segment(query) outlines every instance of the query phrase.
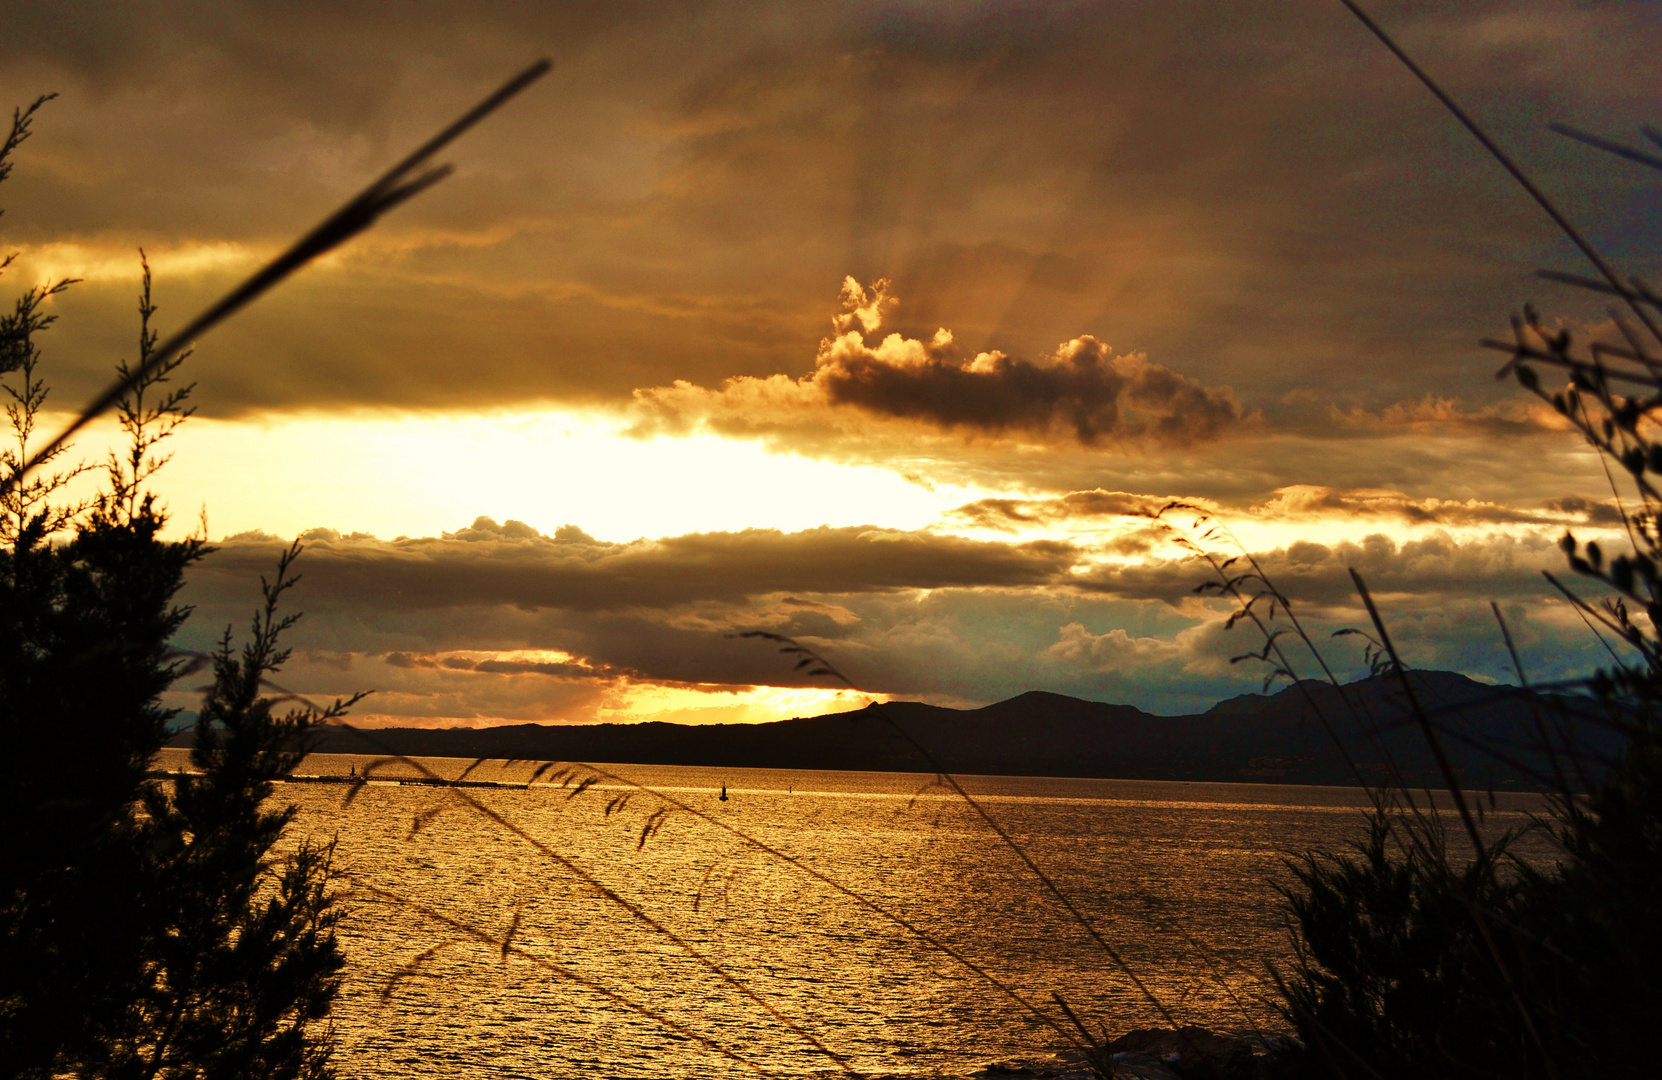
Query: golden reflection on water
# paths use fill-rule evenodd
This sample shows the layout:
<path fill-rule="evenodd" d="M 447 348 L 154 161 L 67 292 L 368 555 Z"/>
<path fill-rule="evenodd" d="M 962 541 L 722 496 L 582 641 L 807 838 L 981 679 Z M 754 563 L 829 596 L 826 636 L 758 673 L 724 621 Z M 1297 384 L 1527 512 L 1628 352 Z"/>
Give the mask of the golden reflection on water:
<path fill-rule="evenodd" d="M 339 837 L 339 861 L 357 881 L 407 901 L 356 893 L 340 934 L 350 967 L 336 1015 L 342 1076 L 720 1077 L 747 1071 L 701 1042 L 423 915 L 419 905 L 489 936 L 576 974 L 782 1076 L 840 1072 L 826 1056 L 627 911 L 442 788 L 368 784 L 347 803 L 345 785 L 286 784 L 276 794 L 302 808 L 290 836 Z M 559 786 L 463 789 L 647 913 L 866 1075 L 959 1076 L 992 1060 L 1041 1055 L 1061 1047 L 1057 1037 L 999 991 L 928 944 L 813 878 L 685 812 L 670 813 L 642 847 L 641 832 L 660 803 L 641 793 L 612 806 L 630 788 L 602 781 L 575 797 Z M 1285 853 L 1339 847 L 1360 836 L 1362 794 L 1354 789 L 974 776 L 961 780 L 1062 887 L 1180 1022 L 1230 1029 L 1279 1028 L 1263 965 L 1289 959 L 1276 885 L 1287 881 Z M 936 936 L 1037 1004 L 1048 1006 L 1053 992 L 1112 1033 L 1162 1022 L 1156 1012 L 966 805 L 930 785 L 928 775 L 616 765 L 610 771 L 670 795 L 805 863 Z M 1539 801 L 1503 794 L 1488 827 L 1520 827 Z M 298 772 L 341 776 L 374 758 L 316 754 Z M 531 765 L 476 768 L 469 779 L 525 780 Z M 454 778 L 470 763 L 456 759 L 421 759 L 435 773 Z M 185 751 L 164 751 L 161 768 L 184 767 Z M 414 775 L 396 764 L 376 776 Z"/>

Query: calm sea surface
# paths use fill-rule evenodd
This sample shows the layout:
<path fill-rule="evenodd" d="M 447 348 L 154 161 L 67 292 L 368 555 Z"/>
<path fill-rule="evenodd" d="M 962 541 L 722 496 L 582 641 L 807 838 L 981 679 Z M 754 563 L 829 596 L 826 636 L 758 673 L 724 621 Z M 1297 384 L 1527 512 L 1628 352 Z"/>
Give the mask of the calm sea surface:
<path fill-rule="evenodd" d="M 339 837 L 339 859 L 355 881 L 398 899 L 359 891 L 341 933 L 350 968 L 337 1015 L 343 1077 L 722 1077 L 752 1072 L 723 1049 L 773 1075 L 812 1076 L 841 1071 L 807 1036 L 869 1075 L 958 1076 L 1000 1059 L 1045 1057 L 1060 1041 L 1011 996 L 922 938 L 742 837 L 773 847 L 909 922 L 1051 1014 L 1053 993 L 1113 1033 L 1161 1022 L 1155 1008 L 968 806 L 916 774 L 613 765 L 602 768 L 686 804 L 711 822 L 608 777 L 587 788 L 453 789 L 370 783 L 348 803 L 345 785 L 286 784 L 277 793 L 302 809 L 291 836 Z M 1289 956 L 1275 885 L 1286 882 L 1285 853 L 1341 846 L 1360 835 L 1362 793 L 1338 788 L 972 776 L 963 782 L 1087 915 L 1122 958 L 1180 1021 L 1245 1031 L 1277 1028 L 1262 971 Z M 1503 794 L 1489 827 L 1521 826 L 1538 802 Z M 343 775 L 373 758 L 315 754 L 298 772 Z M 525 780 L 532 767 L 495 763 L 474 770 L 469 779 Z M 432 772 L 455 778 L 469 763 L 455 759 L 420 759 Z M 184 767 L 185 751 L 164 751 L 161 767 Z M 408 766 L 381 766 L 376 776 L 414 775 Z M 511 825 L 491 820 L 468 797 Z"/>

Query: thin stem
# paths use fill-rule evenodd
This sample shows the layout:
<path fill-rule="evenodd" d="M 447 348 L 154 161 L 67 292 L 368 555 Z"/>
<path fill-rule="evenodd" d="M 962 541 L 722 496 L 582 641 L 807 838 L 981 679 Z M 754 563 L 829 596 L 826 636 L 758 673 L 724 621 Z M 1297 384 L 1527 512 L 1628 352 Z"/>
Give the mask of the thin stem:
<path fill-rule="evenodd" d="M 948 944 L 922 928 L 802 861 L 667 793 L 645 786 L 592 764 L 572 762 L 568 763 L 642 792 L 736 837 L 743 842 L 801 871 L 898 926 L 940 951 L 988 983 L 1063 1037 L 1073 1038 L 1069 1031 L 1007 984 Z"/>
<path fill-rule="evenodd" d="M 462 788 L 449 787 L 450 795 L 496 825 L 529 845 L 542 856 L 578 878 L 600 896 L 626 911 L 635 919 L 667 940 L 705 969 L 758 1006 L 783 1027 L 806 1042 L 846 1073 L 853 1073 L 846 1058 L 825 1046 L 820 1039 L 785 1016 L 756 992 L 699 950 L 686 938 L 661 922 L 639 905 L 622 896 L 576 863 L 469 794 Z M 418 759 L 397 755 L 392 758 L 413 768 L 426 778 L 435 780 L 442 779 Z M 357 733 L 372 742 L 377 741 L 355 727 Z"/>
<path fill-rule="evenodd" d="M 1637 316 L 1658 340 L 1662 342 L 1662 330 L 1640 304 L 1638 296 L 1616 273 L 1556 206 L 1512 160 L 1442 88 L 1353 0 L 1340 0 L 1427 88 L 1512 176 L 1582 252 L 1605 279 L 1613 290 L 1624 299 Z"/>
<path fill-rule="evenodd" d="M 8 493 L 27 474 L 93 420 L 111 408 L 130 391 L 132 385 L 181 352 L 202 335 L 317 258 L 373 226 L 381 215 L 443 180 L 450 172 L 450 166 L 426 167 L 432 156 L 548 71 L 552 64 L 545 58 L 520 73 L 427 142 L 230 293 L 161 344 L 134 370 L 101 393 L 39 453 L 23 462 L 19 469 L 0 483 L 0 496 Z"/>

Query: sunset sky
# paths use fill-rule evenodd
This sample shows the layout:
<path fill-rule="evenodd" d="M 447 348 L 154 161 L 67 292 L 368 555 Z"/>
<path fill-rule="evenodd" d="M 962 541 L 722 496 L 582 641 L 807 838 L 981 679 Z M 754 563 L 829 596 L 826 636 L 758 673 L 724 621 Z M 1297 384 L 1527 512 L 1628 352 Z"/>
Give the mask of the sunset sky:
<path fill-rule="evenodd" d="M 1539 574 L 1561 566 L 1558 536 L 1616 536 L 1621 528 L 1598 459 L 1550 413 L 1493 374 L 1505 358 L 1477 347 L 1528 300 L 1578 333 L 1607 332 L 1598 298 L 1536 278 L 1536 268 L 1585 269 L 1540 211 L 1336 0 L 1259 2 L 509 3 L 60 3 L 1 7 L 0 82 L 9 105 L 55 90 L 0 197 L 9 289 L 76 276 L 43 343 L 55 407 L 72 409 L 134 351 L 140 246 L 149 254 L 163 331 L 190 317 L 508 75 L 546 54 L 554 71 L 446 154 L 457 174 L 200 342 L 187 367 L 198 407 L 157 484 L 182 535 L 205 521 L 218 549 L 191 576 L 186 644 L 200 648 L 246 616 L 282 541 L 307 538 L 288 686 L 318 696 L 375 690 L 356 715 L 375 724 L 769 720 L 859 705 L 737 631 L 771 629 L 823 649 L 868 694 L 970 706 L 1037 688 L 1176 714 L 1261 687 L 1263 667 L 1229 660 L 1262 644 L 1194 590 L 1207 571 L 1147 515 L 1174 499 L 1210 507 L 1265 564 L 1319 636 L 1363 620 L 1345 568 L 1367 577 L 1411 663 L 1515 682 L 1488 604 L 1501 603 L 1535 680 L 1582 674 L 1609 656 Z M 1547 132 L 1553 120 L 1628 141 L 1662 117 L 1662 4 L 1587 0 L 1373 2 L 1368 7 L 1628 272 L 1658 275 L 1658 175 Z M 1349 637 L 1326 648 L 1340 669 L 1362 670 Z"/>

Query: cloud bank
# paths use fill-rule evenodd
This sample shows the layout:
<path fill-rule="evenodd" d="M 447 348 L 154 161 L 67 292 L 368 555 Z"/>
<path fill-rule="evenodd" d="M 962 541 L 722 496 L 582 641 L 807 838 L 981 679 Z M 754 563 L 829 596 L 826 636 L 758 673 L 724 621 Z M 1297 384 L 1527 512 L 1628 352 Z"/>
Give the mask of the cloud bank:
<path fill-rule="evenodd" d="M 84 399 L 130 351 L 140 244 L 155 263 L 165 333 L 533 55 L 551 53 L 555 74 L 456 148 L 457 175 L 201 343 L 190 370 L 205 415 L 566 406 L 626 416 L 640 437 L 700 430 L 987 492 L 939 530 L 735 528 L 619 544 L 484 519 L 449 535 L 402 541 L 318 534 L 307 558 L 296 682 L 317 690 L 382 687 L 389 717 L 589 719 L 632 687 L 719 687 L 734 696 L 790 682 L 775 656 L 725 636 L 758 625 L 832 646 L 873 692 L 985 700 L 1036 687 L 1184 709 L 1252 684 L 1218 610 L 1191 595 L 1198 575 L 1140 515 L 1175 497 L 1293 529 L 1345 521 L 1347 534 L 1258 544 L 1264 563 L 1331 629 L 1349 619 L 1346 566 L 1367 572 L 1420 661 L 1505 677 L 1487 633 L 1489 596 L 1509 604 L 1531 668 L 1550 678 L 1598 654 L 1536 584 L 1558 531 L 1612 525 L 1599 468 L 1541 413 L 1513 405 L 1475 343 L 1525 299 L 1591 326 L 1599 305 L 1531 276 L 1565 254 L 1532 207 L 1354 21 L 1327 0 L 1274 4 L 691 3 L 215 5 L 149 0 L 16 6 L 0 48 L 0 89 L 15 103 L 58 89 L 4 192 L 12 281 L 86 277 L 53 306 L 63 320 L 43 339 L 58 402 Z M 1623 170 L 1545 132 L 1543 118 L 1618 135 L 1656 118 L 1649 72 L 1662 40 L 1653 5 L 1479 0 L 1379 12 L 1409 48 L 1624 264 L 1654 278 L 1659 238 L 1643 171 Z M 191 582 L 197 640 L 245 618 L 254 574 L 268 567 L 274 543 L 252 536 L 226 542 Z M 841 282 L 845 306 L 826 338 L 823 307 Z M 971 527 L 1005 532 L 1004 543 L 954 535 Z"/>

